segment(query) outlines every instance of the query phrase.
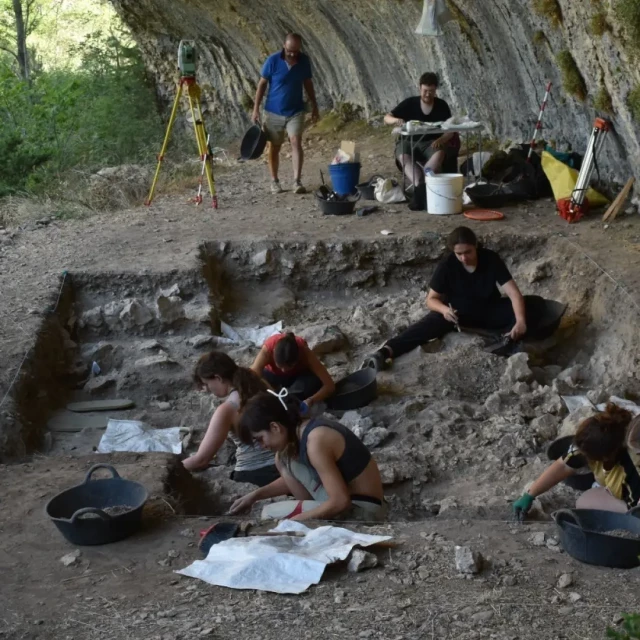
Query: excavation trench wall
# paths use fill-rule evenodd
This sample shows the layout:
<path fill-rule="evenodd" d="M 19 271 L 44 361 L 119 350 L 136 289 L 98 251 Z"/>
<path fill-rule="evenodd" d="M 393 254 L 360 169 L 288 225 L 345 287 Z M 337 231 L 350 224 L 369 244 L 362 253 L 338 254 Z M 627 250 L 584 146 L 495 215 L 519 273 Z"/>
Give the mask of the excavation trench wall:
<path fill-rule="evenodd" d="M 76 273 L 62 290 L 56 312 L 44 319 L 2 419 L 0 430 L 0 453 L 3 459 L 24 455 L 42 446 L 47 416 L 76 393 L 132 397 L 140 409 L 140 416 L 159 426 L 175 426 L 189 419 L 205 421 L 211 406 L 194 394 L 190 375 L 197 356 L 215 346 L 221 319 L 242 326 L 279 320 L 298 329 L 319 322 L 339 324 L 350 340 L 341 357 L 327 356 L 340 372 L 353 370 L 361 357 L 375 344 L 422 315 L 422 302 L 432 272 L 445 250 L 444 239 L 436 233 L 418 238 L 398 238 L 381 241 L 301 242 L 206 242 L 200 249 L 200 263 L 191 270 L 157 274 L 103 273 Z M 485 238 L 486 245 L 501 252 L 524 293 L 533 293 L 568 302 L 569 309 L 562 325 L 562 343 L 546 356 L 562 367 L 580 365 L 582 382 L 590 388 L 601 387 L 632 397 L 640 391 L 639 369 L 640 339 L 635 302 L 578 249 L 562 239 L 503 235 Z M 237 360 L 247 365 L 255 353 L 249 348 L 227 348 Z M 98 380 L 91 380 L 90 367 L 95 358 L 103 368 Z M 154 413 L 155 407 L 168 399 L 174 402 L 171 411 Z M 450 400 L 468 399 L 459 388 L 450 389 Z M 448 365 L 451 373 L 462 366 L 453 361 Z M 442 376 L 455 387 L 456 376 Z"/>

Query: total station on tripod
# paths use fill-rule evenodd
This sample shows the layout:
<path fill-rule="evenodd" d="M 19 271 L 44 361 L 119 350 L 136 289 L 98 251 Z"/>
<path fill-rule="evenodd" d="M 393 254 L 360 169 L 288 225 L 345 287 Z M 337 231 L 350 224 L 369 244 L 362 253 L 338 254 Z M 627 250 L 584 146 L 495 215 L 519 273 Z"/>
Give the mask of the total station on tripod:
<path fill-rule="evenodd" d="M 196 81 L 196 49 L 195 42 L 190 40 L 181 40 L 178 47 L 178 67 L 180 76 L 176 94 L 161 150 L 158 156 L 158 162 L 148 197 L 144 204 L 150 205 L 153 199 L 158 179 L 169 141 L 172 129 L 176 119 L 180 99 L 184 91 L 187 96 L 199 154 L 202 165 L 197 194 L 193 201 L 197 204 L 202 204 L 203 180 L 206 175 L 213 208 L 217 208 L 218 203 L 213 172 L 213 158 L 210 143 L 210 136 L 206 130 L 201 105 L 201 90 Z"/>
<path fill-rule="evenodd" d="M 196 71 L 196 49 L 194 41 L 187 40 L 183 40 L 179 42 L 178 51 L 178 66 L 181 78 L 194 77 L 195 79 Z"/>

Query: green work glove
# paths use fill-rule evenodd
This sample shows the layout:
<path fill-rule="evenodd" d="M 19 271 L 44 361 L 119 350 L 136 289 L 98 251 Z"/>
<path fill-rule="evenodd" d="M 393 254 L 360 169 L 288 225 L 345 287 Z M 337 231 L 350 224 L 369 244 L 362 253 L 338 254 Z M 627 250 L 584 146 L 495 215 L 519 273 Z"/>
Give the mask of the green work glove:
<path fill-rule="evenodd" d="M 520 498 L 513 503 L 512 507 L 514 512 L 516 516 L 520 518 L 524 518 L 531 508 L 534 500 L 534 497 L 527 493 L 524 493 Z"/>

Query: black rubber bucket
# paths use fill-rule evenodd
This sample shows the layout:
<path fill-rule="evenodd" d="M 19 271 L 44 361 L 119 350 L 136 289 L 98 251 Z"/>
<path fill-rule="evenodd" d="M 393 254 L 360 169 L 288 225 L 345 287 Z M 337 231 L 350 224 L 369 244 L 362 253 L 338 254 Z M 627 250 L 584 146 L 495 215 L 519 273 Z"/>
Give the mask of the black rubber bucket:
<path fill-rule="evenodd" d="M 468 187 L 465 191 L 475 205 L 482 208 L 491 209 L 497 209 L 506 206 L 511 199 L 512 201 L 512 196 L 504 192 L 500 185 L 488 183 L 486 184 L 478 184 L 472 187 Z"/>
<path fill-rule="evenodd" d="M 262 154 L 265 148 L 267 141 L 267 137 L 260 124 L 253 124 L 245 134 L 242 140 L 240 155 L 243 160 L 251 160 L 258 159 Z"/>
<path fill-rule="evenodd" d="M 591 488 L 595 481 L 594 474 L 588 470 L 584 472 L 580 472 L 566 479 L 563 483 L 578 491 L 585 491 Z M 565 456 L 574 439 L 573 436 L 566 436 L 554 440 L 549 446 L 547 453 L 549 460 L 554 461 Z"/>
<path fill-rule="evenodd" d="M 316 199 L 319 209 L 326 215 L 349 215 L 354 213 L 356 204 L 360 197 L 360 195 L 353 197 L 349 196 L 344 199 L 328 200 L 320 196 L 319 192 L 316 192 Z"/>
<path fill-rule="evenodd" d="M 88 472 L 83 483 L 62 492 L 50 500 L 44 510 L 65 538 L 74 545 L 102 545 L 123 539 L 133 534 L 140 527 L 143 507 L 148 498 L 148 492 L 142 484 L 121 478 L 113 466 L 105 464 L 96 464 Z M 112 474 L 112 478 L 91 480 L 95 470 L 102 468 L 109 470 Z M 115 515 L 109 515 L 104 509 L 128 505 L 131 509 Z"/>
<path fill-rule="evenodd" d="M 327 399 L 327 408 L 334 410 L 341 410 L 346 411 L 360 408 L 365 406 L 377 398 L 377 391 L 376 370 L 372 368 L 369 367 L 359 370 L 347 376 L 336 383 L 336 389 L 334 395 Z"/>
<path fill-rule="evenodd" d="M 361 198 L 367 200 L 376 200 L 374 190 L 378 179 L 384 177 L 379 175 L 375 175 L 370 178 L 368 182 L 361 183 L 356 185 L 356 189 Z"/>
<path fill-rule="evenodd" d="M 589 564 L 614 568 L 632 568 L 640 566 L 640 538 L 626 538 L 621 536 L 608 534 L 609 531 L 625 531 L 640 536 L 640 507 L 636 507 L 625 514 L 597 510 L 575 509 L 564 509 L 554 512 L 552 516 L 559 530 L 561 544 L 566 552 L 577 560 Z"/>

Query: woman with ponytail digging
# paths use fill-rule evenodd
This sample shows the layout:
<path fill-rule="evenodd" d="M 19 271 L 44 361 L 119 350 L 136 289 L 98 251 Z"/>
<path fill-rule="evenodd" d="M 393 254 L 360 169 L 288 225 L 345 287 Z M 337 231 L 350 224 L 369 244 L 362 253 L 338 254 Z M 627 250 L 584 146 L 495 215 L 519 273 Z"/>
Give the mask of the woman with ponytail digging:
<path fill-rule="evenodd" d="M 637 505 L 640 498 L 640 460 L 629 439 L 629 435 L 636 431 L 640 417 L 633 420 L 631 413 L 609 402 L 604 411 L 584 420 L 578 427 L 573 443 L 565 456 L 552 463 L 521 497 L 513 505 L 513 509 L 517 516 L 524 517 L 530 509 L 535 498 L 577 472 L 577 470 L 587 465 L 594 474 L 598 486 L 590 489 L 579 496 L 575 508 L 604 510 L 623 513 Z"/>
<path fill-rule="evenodd" d="M 232 505 L 230 513 L 236 514 L 247 510 L 257 501 L 290 494 L 296 499 L 268 504 L 262 510 L 262 519 L 276 519 L 289 518 L 297 520 L 343 518 L 370 521 L 385 520 L 387 513 L 387 505 L 384 499 L 381 479 L 377 464 L 366 447 L 348 428 L 337 422 L 323 417 L 307 420 L 300 418 L 298 400 L 291 397 L 284 388 L 278 393 L 271 391 L 259 393 L 247 403 L 240 420 L 240 432 L 244 441 L 254 441 L 276 454 L 276 464 L 281 476 L 278 480 L 239 499 Z"/>
<path fill-rule="evenodd" d="M 272 452 L 262 449 L 253 443 L 243 443 L 237 433 L 238 424 L 241 411 L 250 398 L 267 388 L 265 382 L 251 370 L 239 366 L 226 354 L 219 352 L 211 352 L 202 356 L 197 362 L 194 373 L 194 380 L 198 388 L 209 391 L 217 397 L 227 397 L 226 401 L 217 408 L 212 417 L 204 437 L 197 452 L 183 461 L 185 468 L 191 471 L 206 468 L 228 437 L 236 445 L 236 465 L 231 477 L 236 481 L 251 483 L 260 486 L 267 485 L 279 477 Z"/>

